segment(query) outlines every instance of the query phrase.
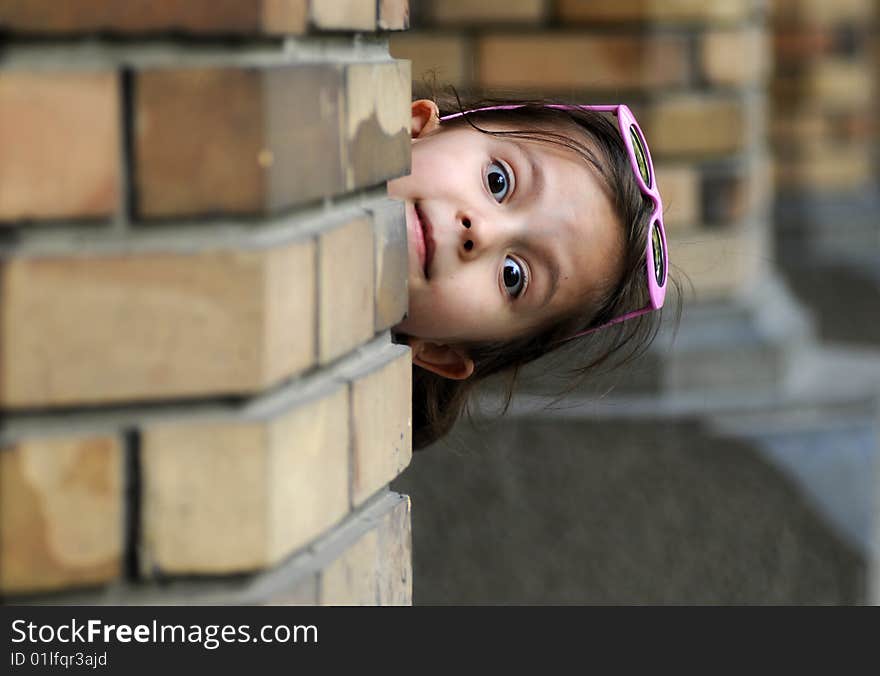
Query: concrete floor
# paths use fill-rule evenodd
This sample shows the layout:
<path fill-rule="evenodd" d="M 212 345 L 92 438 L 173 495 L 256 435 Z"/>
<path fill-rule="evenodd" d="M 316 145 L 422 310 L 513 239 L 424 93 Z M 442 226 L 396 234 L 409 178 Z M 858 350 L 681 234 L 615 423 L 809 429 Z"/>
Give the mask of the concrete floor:
<path fill-rule="evenodd" d="M 866 573 L 864 559 L 839 537 L 792 482 L 745 443 L 712 435 L 693 421 L 594 422 L 521 420 L 506 420 L 478 432 L 458 431 L 456 438 L 416 454 L 409 469 L 391 487 L 412 497 L 415 603 L 618 604 L 850 604 L 864 602 Z"/>

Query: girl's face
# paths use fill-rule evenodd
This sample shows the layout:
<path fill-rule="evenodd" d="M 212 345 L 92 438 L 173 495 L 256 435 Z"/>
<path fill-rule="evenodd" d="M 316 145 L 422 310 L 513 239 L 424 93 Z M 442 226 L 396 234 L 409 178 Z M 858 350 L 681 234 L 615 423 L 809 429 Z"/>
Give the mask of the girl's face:
<path fill-rule="evenodd" d="M 473 365 L 451 364 L 454 356 L 467 361 L 466 353 L 455 348 L 456 342 L 509 339 L 547 323 L 572 309 L 589 307 L 618 280 L 624 235 L 600 182 L 585 162 L 571 151 L 546 143 L 491 136 L 466 126 L 447 128 L 437 122 L 436 107 L 430 100 L 413 102 L 412 173 L 388 183 L 388 195 L 405 201 L 409 254 L 409 315 L 393 329 L 412 336 L 413 362 L 449 377 L 468 377 Z M 485 124 L 486 129 L 503 130 L 503 125 Z"/>

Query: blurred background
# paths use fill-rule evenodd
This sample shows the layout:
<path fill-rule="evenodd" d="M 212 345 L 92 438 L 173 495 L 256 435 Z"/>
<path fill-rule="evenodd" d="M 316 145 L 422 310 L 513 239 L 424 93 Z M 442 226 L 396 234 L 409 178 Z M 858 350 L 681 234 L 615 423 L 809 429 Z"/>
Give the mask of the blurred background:
<path fill-rule="evenodd" d="M 880 227 L 878 191 L 877 95 L 880 66 L 877 31 L 880 4 L 873 0 L 732 0 L 709 2 L 633 0 L 424 0 L 411 3 L 411 31 L 392 36 L 391 55 L 412 61 L 414 96 L 453 85 L 460 91 L 518 96 L 557 95 L 587 103 L 626 103 L 636 112 L 651 147 L 664 199 L 672 262 L 684 284 L 680 325 L 666 312 L 664 329 L 646 357 L 623 369 L 600 375 L 559 401 L 565 369 L 578 363 L 576 350 L 550 356 L 526 370 L 509 411 L 500 419 L 503 385 L 495 382 L 483 388 L 471 422 L 460 422 L 453 435 L 419 454 L 392 487 L 413 497 L 414 603 L 880 603 L 880 446 Z"/>

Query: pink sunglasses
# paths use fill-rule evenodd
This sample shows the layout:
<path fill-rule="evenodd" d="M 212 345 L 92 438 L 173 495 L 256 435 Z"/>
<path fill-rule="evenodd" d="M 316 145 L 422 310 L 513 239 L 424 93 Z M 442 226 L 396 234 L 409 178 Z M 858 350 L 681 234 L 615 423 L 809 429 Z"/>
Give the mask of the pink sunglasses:
<path fill-rule="evenodd" d="M 666 294 L 668 263 L 668 254 L 663 215 L 662 199 L 656 184 L 654 168 L 649 149 L 643 133 L 629 107 L 623 104 L 615 105 L 579 105 L 547 104 L 545 107 L 564 110 L 582 110 L 613 113 L 617 118 L 619 131 L 628 153 L 632 168 L 642 193 L 651 198 L 654 206 L 650 218 L 650 226 L 646 249 L 646 273 L 649 295 L 648 305 L 615 318 L 599 326 L 578 333 L 560 342 L 564 342 L 659 309 L 663 306 Z M 440 117 L 441 122 L 460 117 L 471 113 L 522 108 L 526 104 L 511 104 L 479 108 Z"/>

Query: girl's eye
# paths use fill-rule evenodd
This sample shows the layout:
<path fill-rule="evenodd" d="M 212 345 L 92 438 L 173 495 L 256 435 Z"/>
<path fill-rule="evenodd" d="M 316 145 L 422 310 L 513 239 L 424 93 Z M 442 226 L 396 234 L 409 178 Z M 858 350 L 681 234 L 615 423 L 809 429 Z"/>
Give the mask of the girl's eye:
<path fill-rule="evenodd" d="M 485 179 L 490 192 L 495 199 L 500 203 L 507 197 L 510 189 L 510 177 L 506 167 L 498 162 L 493 162 L 488 165 L 485 174 Z"/>
<path fill-rule="evenodd" d="M 503 282 L 505 287 L 513 298 L 518 298 L 522 292 L 528 279 L 527 273 L 522 265 L 510 256 L 506 256 L 503 271 Z"/>

